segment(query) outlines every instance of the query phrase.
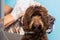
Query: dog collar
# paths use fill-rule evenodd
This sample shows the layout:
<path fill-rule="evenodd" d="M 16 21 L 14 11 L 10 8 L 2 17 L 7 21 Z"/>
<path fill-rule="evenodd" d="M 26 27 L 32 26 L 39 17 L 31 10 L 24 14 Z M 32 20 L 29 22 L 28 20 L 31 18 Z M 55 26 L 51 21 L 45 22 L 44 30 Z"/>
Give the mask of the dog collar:
<path fill-rule="evenodd" d="M 31 34 L 35 32 L 25 32 L 27 35 L 27 33 Z"/>

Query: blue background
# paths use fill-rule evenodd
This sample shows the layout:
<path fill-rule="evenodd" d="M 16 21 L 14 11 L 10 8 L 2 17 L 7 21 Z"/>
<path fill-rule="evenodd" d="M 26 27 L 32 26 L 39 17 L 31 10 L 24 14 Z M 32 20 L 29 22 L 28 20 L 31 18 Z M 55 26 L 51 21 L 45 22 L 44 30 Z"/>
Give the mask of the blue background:
<path fill-rule="evenodd" d="M 48 34 L 48 39 L 51 40 L 60 40 L 60 26 L 59 28 L 60 24 L 60 0 L 34 0 L 37 1 L 46 7 L 50 15 L 54 16 L 56 20 L 55 21 L 53 32 L 50 34 Z M 14 7 L 14 4 L 17 2 L 14 0 L 5 0 L 5 4 L 9 5 L 10 7 Z"/>

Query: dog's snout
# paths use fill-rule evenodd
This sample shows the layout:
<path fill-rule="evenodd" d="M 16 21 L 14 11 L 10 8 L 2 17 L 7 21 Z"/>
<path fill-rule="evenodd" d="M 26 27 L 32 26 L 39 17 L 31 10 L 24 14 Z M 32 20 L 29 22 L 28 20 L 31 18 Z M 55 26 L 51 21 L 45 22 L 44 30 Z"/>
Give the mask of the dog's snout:
<path fill-rule="evenodd" d="M 39 27 L 40 24 L 38 19 L 35 19 L 33 24 L 35 27 Z"/>
<path fill-rule="evenodd" d="M 38 23 L 34 23 L 32 27 L 34 29 L 41 29 L 42 27 L 42 25 Z"/>
<path fill-rule="evenodd" d="M 34 23 L 34 25 L 33 23 L 34 27 L 39 27 L 39 23 Z"/>

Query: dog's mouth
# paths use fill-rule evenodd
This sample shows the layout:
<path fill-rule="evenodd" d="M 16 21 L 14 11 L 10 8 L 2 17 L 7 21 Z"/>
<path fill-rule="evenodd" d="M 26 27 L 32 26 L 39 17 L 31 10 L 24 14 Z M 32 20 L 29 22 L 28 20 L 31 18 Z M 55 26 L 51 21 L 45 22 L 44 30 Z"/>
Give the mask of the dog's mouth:
<path fill-rule="evenodd" d="M 32 31 L 35 32 L 41 32 L 42 30 L 42 25 L 32 25 Z"/>

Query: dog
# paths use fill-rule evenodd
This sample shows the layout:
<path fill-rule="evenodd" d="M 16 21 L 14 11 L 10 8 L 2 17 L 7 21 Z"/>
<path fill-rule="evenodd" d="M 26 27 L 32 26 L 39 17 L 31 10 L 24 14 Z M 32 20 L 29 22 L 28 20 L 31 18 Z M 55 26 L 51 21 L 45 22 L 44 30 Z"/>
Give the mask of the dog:
<path fill-rule="evenodd" d="M 34 5 L 36 6 L 30 6 L 26 11 L 23 18 L 23 28 L 25 32 L 25 33 L 22 39 L 20 40 L 48 40 L 47 36 L 46 31 L 49 27 L 50 25 L 49 19 L 49 15 L 47 9 L 45 7 L 41 6 L 40 6 Z"/>

